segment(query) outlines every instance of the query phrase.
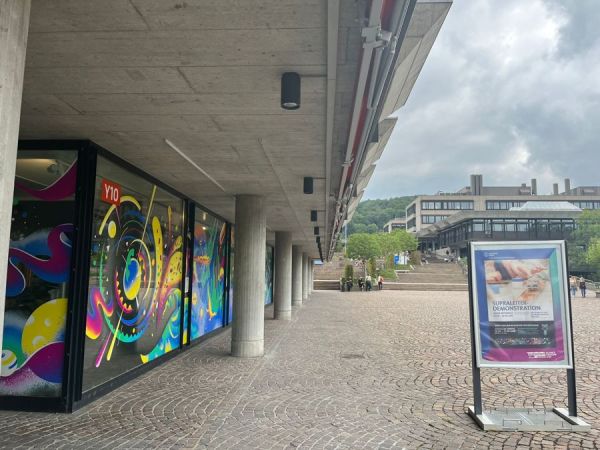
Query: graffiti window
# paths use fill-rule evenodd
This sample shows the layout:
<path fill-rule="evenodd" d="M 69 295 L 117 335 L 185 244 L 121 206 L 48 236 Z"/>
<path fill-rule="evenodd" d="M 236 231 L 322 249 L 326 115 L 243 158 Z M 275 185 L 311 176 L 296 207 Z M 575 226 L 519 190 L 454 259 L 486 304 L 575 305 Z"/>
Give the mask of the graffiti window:
<path fill-rule="evenodd" d="M 192 271 L 192 305 L 191 334 L 192 340 L 223 326 L 224 322 L 225 273 L 226 255 L 226 223 L 196 207 L 196 219 L 194 226 Z"/>
<path fill-rule="evenodd" d="M 10 238 L 0 380 L 0 395 L 43 397 L 57 397 L 61 395 L 64 358 L 64 346 L 71 252 L 73 241 L 77 151 L 24 151 L 19 154 L 17 162 Z"/>
<path fill-rule="evenodd" d="M 272 246 L 267 245 L 266 249 L 265 268 L 265 292 L 264 301 L 265 305 L 271 304 L 273 301 L 273 280 L 274 258 L 274 250 Z"/>
<path fill-rule="evenodd" d="M 165 190 L 111 162 L 99 156 L 96 177 L 87 314 L 83 386 L 86 391 L 134 368 L 164 355 L 180 345 L 180 314 L 182 293 L 183 227 L 183 201 Z"/>

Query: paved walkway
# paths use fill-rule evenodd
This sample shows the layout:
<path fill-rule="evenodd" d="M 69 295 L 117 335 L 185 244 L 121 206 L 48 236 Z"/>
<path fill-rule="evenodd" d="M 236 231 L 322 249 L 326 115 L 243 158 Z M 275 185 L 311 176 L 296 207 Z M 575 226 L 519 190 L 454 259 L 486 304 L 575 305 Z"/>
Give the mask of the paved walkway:
<path fill-rule="evenodd" d="M 228 357 L 229 330 L 135 380 L 72 415 L 0 412 L 0 447 L 28 446 L 58 448 L 232 448 L 236 449 L 301 448 L 477 448 L 594 448 L 600 445 L 600 299 L 576 299 L 574 306 L 580 407 L 582 416 L 594 426 L 592 433 L 482 433 L 464 412 L 471 399 L 471 383 L 467 296 L 464 292 L 435 293 L 398 291 L 338 293 L 317 291 L 289 323 L 266 320 L 267 355 L 261 359 L 244 360 Z M 512 406 L 563 406 L 566 395 L 564 373 L 559 371 L 488 370 L 484 371 L 483 394 L 488 404 Z"/>

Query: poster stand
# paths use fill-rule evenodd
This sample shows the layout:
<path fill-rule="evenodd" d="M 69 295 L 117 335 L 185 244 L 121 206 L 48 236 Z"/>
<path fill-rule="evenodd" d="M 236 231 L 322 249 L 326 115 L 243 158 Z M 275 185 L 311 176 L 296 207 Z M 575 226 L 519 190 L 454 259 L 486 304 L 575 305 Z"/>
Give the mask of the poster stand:
<path fill-rule="evenodd" d="M 571 368 L 567 369 L 568 408 L 555 408 L 551 410 L 532 408 L 492 408 L 484 410 L 481 389 L 481 369 L 478 364 L 477 357 L 475 316 L 474 311 L 475 305 L 473 292 L 472 273 L 473 258 L 469 257 L 468 271 L 469 293 L 469 306 L 471 341 L 473 392 L 474 405 L 468 407 L 467 413 L 478 425 L 484 431 L 520 431 L 524 432 L 545 431 L 586 432 L 592 430 L 590 425 L 577 416 L 576 381 L 574 359 Z M 572 322 L 571 309 L 569 308 L 569 318 L 571 338 L 572 343 Z M 468 255 L 472 255 L 470 242 L 469 243 Z M 571 305 L 570 291 L 568 297 L 569 306 Z"/>

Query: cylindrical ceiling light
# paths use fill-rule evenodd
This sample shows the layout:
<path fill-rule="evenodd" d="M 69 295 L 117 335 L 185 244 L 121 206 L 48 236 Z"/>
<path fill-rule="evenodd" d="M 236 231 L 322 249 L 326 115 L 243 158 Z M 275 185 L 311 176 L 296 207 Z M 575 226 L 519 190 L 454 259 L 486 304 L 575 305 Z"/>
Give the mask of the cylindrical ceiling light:
<path fill-rule="evenodd" d="M 304 194 L 313 194 L 313 178 L 311 177 L 304 177 L 303 186 L 303 190 Z"/>
<path fill-rule="evenodd" d="M 282 75 L 281 82 L 281 106 L 283 109 L 292 110 L 299 109 L 301 96 L 301 82 L 300 75 L 295 72 L 287 72 Z"/>

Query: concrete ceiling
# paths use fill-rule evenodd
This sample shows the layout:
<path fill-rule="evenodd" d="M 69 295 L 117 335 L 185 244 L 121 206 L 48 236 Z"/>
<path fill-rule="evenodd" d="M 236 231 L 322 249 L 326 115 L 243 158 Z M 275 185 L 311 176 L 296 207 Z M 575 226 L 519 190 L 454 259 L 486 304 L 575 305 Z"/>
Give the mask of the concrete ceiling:
<path fill-rule="evenodd" d="M 234 217 L 234 194 L 247 193 L 266 195 L 269 230 L 293 230 L 296 243 L 302 242 L 317 257 L 313 226 L 324 226 L 324 213 L 316 224 L 310 221 L 310 209 L 325 210 L 325 151 L 327 51 L 327 0 L 34 0 L 31 10 L 20 139 L 90 139 L 232 221 Z M 361 40 L 360 29 L 366 1 L 341 0 L 338 36 L 338 71 L 336 116 L 339 120 L 335 145 L 345 144 L 344 129 L 355 81 Z M 285 71 L 297 71 L 302 77 L 302 108 L 288 112 L 280 108 L 280 76 Z M 225 188 L 225 193 L 165 143 L 166 138 Z M 302 194 L 303 176 L 315 176 L 315 195 Z"/>
<path fill-rule="evenodd" d="M 261 194 L 266 197 L 268 230 L 293 230 L 294 241 L 318 258 L 312 227 L 325 228 L 325 210 L 336 206 L 326 196 L 326 181 L 333 195 L 341 179 L 341 162 L 346 148 L 363 41 L 361 35 L 370 2 L 366 0 L 339 0 L 339 22 L 336 30 L 328 30 L 328 13 L 331 20 L 331 4 L 326 0 L 33 0 L 25 75 L 20 139 L 90 139 L 233 222 L 234 218 L 234 194 Z M 327 107 L 328 71 L 327 58 L 332 36 L 337 39 L 337 48 L 331 165 L 326 161 Z M 302 77 L 302 108 L 288 112 L 280 108 L 280 76 L 287 71 L 297 71 Z M 414 42 L 436 36 L 437 30 L 426 36 L 429 29 L 441 24 L 439 14 L 431 14 L 414 26 L 422 28 Z M 222 186 L 224 192 L 165 142 L 169 141 Z M 309 196 L 302 193 L 303 176 L 315 176 L 315 193 Z M 406 86 L 397 96 L 390 109 L 405 101 Z M 319 210 L 319 222 L 310 222 L 310 209 Z M 419 62 L 422 52 L 401 59 Z M 413 69 L 407 75 L 413 84 L 418 72 Z M 321 233 L 325 249 L 329 239 Z"/>

